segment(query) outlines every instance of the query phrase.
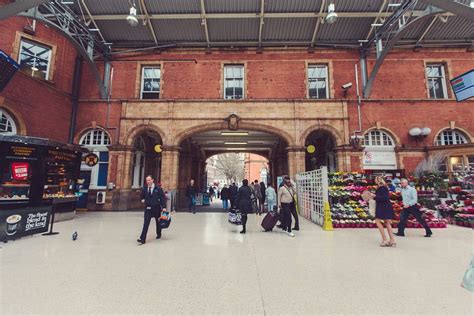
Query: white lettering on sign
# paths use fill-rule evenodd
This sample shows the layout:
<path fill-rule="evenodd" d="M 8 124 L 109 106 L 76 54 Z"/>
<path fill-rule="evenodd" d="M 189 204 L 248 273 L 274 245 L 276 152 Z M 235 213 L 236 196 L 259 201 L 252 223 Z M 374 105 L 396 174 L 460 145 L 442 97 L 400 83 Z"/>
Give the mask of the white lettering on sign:
<path fill-rule="evenodd" d="M 34 229 L 42 228 L 46 227 L 48 216 L 48 212 L 41 213 L 37 212 L 39 213 L 29 214 L 28 215 L 26 223 L 25 230 L 26 231 L 28 231 Z"/>

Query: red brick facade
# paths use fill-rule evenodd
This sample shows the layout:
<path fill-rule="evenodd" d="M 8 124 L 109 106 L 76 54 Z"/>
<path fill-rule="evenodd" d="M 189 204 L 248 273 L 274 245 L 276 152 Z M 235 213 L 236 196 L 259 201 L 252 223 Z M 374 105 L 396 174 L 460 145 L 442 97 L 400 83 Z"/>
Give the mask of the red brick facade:
<path fill-rule="evenodd" d="M 307 80 L 307 67 L 311 64 L 327 64 L 329 72 L 329 100 L 314 100 L 315 107 L 328 103 L 347 107 L 347 126 L 334 132 L 338 141 L 336 154 L 345 156 L 344 170 L 361 170 L 361 148 L 354 149 L 349 144 L 349 138 L 358 128 L 357 102 L 355 82 L 354 66 L 359 60 L 358 50 L 321 50 L 311 53 L 306 49 L 266 49 L 259 55 L 254 50 L 220 49 L 208 54 L 203 50 L 170 49 L 157 54 L 147 54 L 116 55 L 112 61 L 113 71 L 112 91 L 110 104 L 100 99 L 97 84 L 86 63 L 83 64 L 79 110 L 76 125 L 76 143 L 82 132 L 94 126 L 106 127 L 114 144 L 127 137 L 131 130 L 121 130 L 122 122 L 127 119 L 125 111 L 127 103 L 148 104 L 139 100 L 141 73 L 141 66 L 154 65 L 161 67 L 161 83 L 160 100 L 154 101 L 162 116 L 173 107 L 174 102 L 185 102 L 198 101 L 199 105 L 191 109 L 198 117 L 203 107 L 217 110 L 223 100 L 223 68 L 225 64 L 244 64 L 245 100 L 227 101 L 235 111 L 244 102 L 255 102 L 255 112 L 259 110 L 257 103 L 262 100 L 269 104 L 283 102 L 290 105 L 308 101 Z M 378 128 L 389 132 L 395 140 L 399 168 L 411 172 L 425 155 L 425 147 L 433 147 L 436 135 L 443 129 L 453 127 L 461 129 L 471 143 L 474 139 L 474 100 L 457 103 L 448 82 L 448 99 L 429 100 L 425 70 L 426 63 L 442 63 L 445 67 L 447 80 L 474 68 L 474 52 L 455 48 L 446 49 L 394 50 L 388 56 L 377 76 L 370 99 L 361 101 L 362 132 L 372 128 Z M 25 125 L 27 135 L 46 137 L 65 142 L 68 134 L 71 109 L 71 88 L 75 57 L 77 53 L 73 47 L 61 34 L 38 23 L 35 39 L 55 47 L 51 81 L 35 79 L 21 73 L 17 74 L 4 91 L 0 93 L 0 104 L 13 114 L 18 114 L 19 125 Z M 11 18 L 0 22 L 0 48 L 13 57 L 18 58 L 18 39 L 27 20 L 20 18 Z M 411 127 L 429 127 L 433 132 L 423 141 L 416 141 L 407 134 Z M 109 170 L 109 179 L 115 183 L 117 164 L 111 163 Z M 353 85 L 345 97 L 341 85 L 351 81 Z M 145 108 L 141 111 L 140 124 L 148 124 L 146 120 L 148 113 Z M 332 117 L 325 117 L 325 130 L 330 130 Z M 280 109 L 276 105 L 266 114 L 270 117 Z M 474 151 L 471 145 L 464 150 L 470 154 Z M 375 60 L 369 59 L 369 72 Z M 166 138 L 168 130 L 159 135 Z M 260 178 L 250 174 L 251 180 Z M 103 64 L 98 64 L 98 68 L 103 71 Z M 295 112 L 284 119 L 291 119 Z M 316 126 L 318 119 L 310 124 Z M 295 143 L 301 143 L 299 139 L 295 139 Z"/>

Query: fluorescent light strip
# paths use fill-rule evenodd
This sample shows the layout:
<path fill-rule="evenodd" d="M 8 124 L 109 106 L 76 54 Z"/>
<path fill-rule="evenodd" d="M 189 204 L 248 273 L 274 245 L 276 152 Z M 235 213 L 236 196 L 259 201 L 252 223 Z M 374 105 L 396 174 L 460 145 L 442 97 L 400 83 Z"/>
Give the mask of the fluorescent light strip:
<path fill-rule="evenodd" d="M 233 151 L 245 151 L 248 149 L 246 148 L 227 148 L 224 150 Z"/>
<path fill-rule="evenodd" d="M 224 142 L 225 145 L 246 145 L 249 143 L 245 142 Z"/>
<path fill-rule="evenodd" d="M 221 132 L 221 135 L 224 136 L 247 136 L 250 134 L 247 132 Z"/>

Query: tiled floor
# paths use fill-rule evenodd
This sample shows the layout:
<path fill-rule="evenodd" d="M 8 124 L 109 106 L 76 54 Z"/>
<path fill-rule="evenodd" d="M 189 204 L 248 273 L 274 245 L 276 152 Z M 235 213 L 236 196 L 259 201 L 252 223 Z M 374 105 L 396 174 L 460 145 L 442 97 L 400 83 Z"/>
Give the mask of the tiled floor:
<path fill-rule="evenodd" d="M 431 315 L 473 315 L 473 295 L 459 286 L 473 250 L 473 234 L 471 229 L 456 227 L 435 230 L 433 239 L 422 238 L 423 230 L 408 230 L 408 237 L 398 240 L 398 248 L 379 248 L 377 230 L 351 229 L 328 232 L 302 219 L 301 231 L 291 238 L 280 232 L 263 233 L 259 227 L 259 219 L 253 214 L 249 219 L 249 232 L 245 236 L 238 234 L 238 228 L 227 223 L 226 213 L 178 213 L 160 241 L 154 239 L 152 222 L 147 244 L 139 247 L 136 242 L 142 223 L 142 213 L 85 213 L 71 221 L 58 223 L 55 227 L 61 234 L 49 237 L 35 236 L 1 245 L 0 315 L 25 314 L 61 315 L 78 314 L 215 314 L 292 315 L 296 314 L 317 315 L 341 314 L 350 315 L 388 315 L 392 314 Z M 79 237 L 77 241 L 71 241 L 71 234 L 77 230 Z"/>

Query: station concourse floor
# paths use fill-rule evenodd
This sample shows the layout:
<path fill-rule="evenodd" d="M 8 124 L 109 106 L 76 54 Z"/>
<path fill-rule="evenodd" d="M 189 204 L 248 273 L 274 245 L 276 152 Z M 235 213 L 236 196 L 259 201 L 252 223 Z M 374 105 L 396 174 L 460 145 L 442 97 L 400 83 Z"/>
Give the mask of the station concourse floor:
<path fill-rule="evenodd" d="M 374 229 L 339 229 L 332 232 L 323 231 L 319 226 L 301 218 L 301 230 L 292 238 L 278 230 L 266 233 L 261 231 L 259 217 L 250 214 L 247 235 L 239 234 L 240 227 L 229 225 L 226 213 L 199 212 L 195 214 L 179 212 L 174 215 L 169 229 L 163 231 L 163 238 L 156 241 L 154 221 L 150 225 L 147 243 L 140 246 L 136 243 L 144 218 L 142 212 L 99 212 L 79 213 L 75 219 L 55 224 L 56 236 L 33 236 L 0 245 L 0 315 L 36 314 L 45 315 L 117 315 L 121 314 L 136 315 L 334 315 L 473 315 L 473 294 L 462 288 L 460 284 L 473 252 L 473 230 L 466 228 L 450 226 L 446 229 L 435 229 L 433 238 L 423 238 L 423 229 L 408 229 L 406 238 L 397 238 L 398 248 L 380 248 L 378 232 Z M 78 231 L 78 240 L 72 241 L 71 234 Z"/>

